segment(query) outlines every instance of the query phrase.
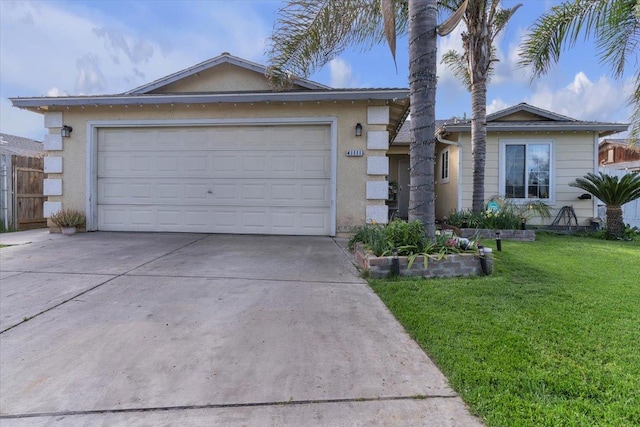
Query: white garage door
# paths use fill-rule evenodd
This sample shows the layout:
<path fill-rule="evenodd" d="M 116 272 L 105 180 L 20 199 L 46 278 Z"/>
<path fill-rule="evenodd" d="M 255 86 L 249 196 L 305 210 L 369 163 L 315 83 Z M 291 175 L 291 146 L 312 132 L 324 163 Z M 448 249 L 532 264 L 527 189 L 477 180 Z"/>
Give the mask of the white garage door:
<path fill-rule="evenodd" d="M 326 235 L 331 234 L 331 158 L 330 125 L 275 125 L 269 126 L 164 127 L 158 128 L 101 128 L 98 133 L 98 229 L 113 231 L 166 231 L 259 234 Z"/>

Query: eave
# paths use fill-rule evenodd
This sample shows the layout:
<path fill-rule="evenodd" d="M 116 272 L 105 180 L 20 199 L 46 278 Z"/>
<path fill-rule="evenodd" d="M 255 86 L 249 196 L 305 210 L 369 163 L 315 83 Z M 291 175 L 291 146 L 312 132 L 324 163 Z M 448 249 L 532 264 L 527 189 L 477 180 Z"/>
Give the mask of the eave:
<path fill-rule="evenodd" d="M 124 105 L 196 104 L 267 102 L 304 102 L 327 101 L 353 101 L 382 100 L 393 101 L 409 99 L 409 91 L 405 89 L 382 89 L 378 90 L 322 90 L 278 92 L 249 92 L 245 93 L 237 92 L 194 94 L 172 94 L 114 95 L 52 97 L 21 97 L 9 98 L 15 107 L 26 109 L 57 107 L 86 106 L 94 106 L 105 105 L 109 106 Z"/>
<path fill-rule="evenodd" d="M 487 132 L 568 132 L 579 131 L 598 132 L 599 136 L 602 137 L 617 133 L 627 131 L 629 124 L 620 123 L 587 122 L 575 121 L 568 122 L 546 121 L 515 122 L 503 121 L 505 122 L 491 122 L 487 123 Z M 471 132 L 471 127 L 469 123 L 459 124 L 447 124 L 438 129 L 437 133 L 443 134 Z"/>

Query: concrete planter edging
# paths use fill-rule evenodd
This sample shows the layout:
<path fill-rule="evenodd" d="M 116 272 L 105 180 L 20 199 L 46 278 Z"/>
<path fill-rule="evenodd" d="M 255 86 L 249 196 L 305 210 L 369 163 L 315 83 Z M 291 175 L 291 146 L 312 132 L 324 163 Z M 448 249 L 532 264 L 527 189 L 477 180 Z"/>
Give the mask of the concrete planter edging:
<path fill-rule="evenodd" d="M 432 278 L 441 277 L 456 277 L 463 276 L 484 275 L 479 254 L 468 252 L 470 253 L 449 254 L 440 259 L 428 258 L 426 270 L 423 256 L 417 256 L 410 269 L 408 267 L 408 256 L 398 256 L 400 271 L 400 276 Z M 358 264 L 362 270 L 369 272 L 370 277 L 375 278 L 384 278 L 391 276 L 393 256 L 378 257 L 369 252 L 365 251 L 364 247 L 360 244 L 355 247 L 355 257 Z M 493 253 L 489 253 L 484 256 L 486 257 L 489 274 L 493 271 Z"/>
<path fill-rule="evenodd" d="M 461 237 L 470 238 L 477 236 L 482 239 L 490 239 L 492 240 L 496 238 L 496 232 L 500 230 L 500 236 L 502 240 L 527 241 L 535 241 L 536 236 L 534 230 L 501 230 L 485 229 L 463 228 L 459 230 L 463 233 Z"/>

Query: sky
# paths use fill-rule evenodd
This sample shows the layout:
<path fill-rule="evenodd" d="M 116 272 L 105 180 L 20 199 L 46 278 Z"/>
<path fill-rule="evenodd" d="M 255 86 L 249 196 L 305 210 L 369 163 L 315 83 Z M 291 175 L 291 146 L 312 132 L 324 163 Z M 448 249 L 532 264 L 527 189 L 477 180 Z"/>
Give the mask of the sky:
<path fill-rule="evenodd" d="M 224 52 L 262 64 L 269 62 L 266 52 L 278 9 L 284 3 L 279 0 L 107 0 L 27 1 L 0 0 L 0 132 L 41 140 L 45 132 L 42 115 L 13 108 L 8 97 L 84 95 L 121 93 L 216 56 Z M 633 88 L 631 68 L 621 79 L 614 79 L 608 66 L 599 63 L 593 43 L 580 41 L 569 51 L 564 52 L 559 63 L 543 78 L 532 81 L 526 71 L 517 67 L 519 46 L 528 29 L 539 15 L 560 1 L 542 0 L 519 0 L 522 4 L 497 42 L 498 62 L 486 96 L 489 113 L 523 102 L 578 119 L 628 123 L 631 111 L 626 102 Z M 344 52 L 308 78 L 336 88 L 408 87 L 408 55 L 407 38 L 398 39 L 397 56 L 397 71 L 387 45 L 383 44 L 366 51 L 357 46 Z M 469 117 L 471 111 L 470 94 L 444 65 L 438 65 L 437 118 Z M 438 57 L 451 49 L 461 50 L 462 23 L 451 35 L 438 39 Z M 513 7 L 518 1 L 502 0 L 503 7 Z"/>

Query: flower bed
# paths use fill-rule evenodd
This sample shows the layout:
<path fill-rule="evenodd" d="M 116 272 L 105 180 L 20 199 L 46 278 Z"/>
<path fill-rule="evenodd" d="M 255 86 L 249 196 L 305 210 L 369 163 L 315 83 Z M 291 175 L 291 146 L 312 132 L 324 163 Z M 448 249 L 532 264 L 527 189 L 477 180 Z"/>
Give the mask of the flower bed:
<path fill-rule="evenodd" d="M 425 266 L 425 259 L 423 255 L 416 257 L 409 268 L 409 256 L 398 256 L 399 276 L 417 276 L 427 278 L 484 275 L 479 252 L 467 252 L 442 255 L 429 255 Z M 365 250 L 363 245 L 357 244 L 354 251 L 356 260 L 361 269 L 368 272 L 372 278 L 383 278 L 393 275 L 393 256 L 385 256 L 377 257 L 372 253 Z M 484 255 L 487 262 L 487 275 L 493 271 L 493 254 L 489 252 Z"/>

